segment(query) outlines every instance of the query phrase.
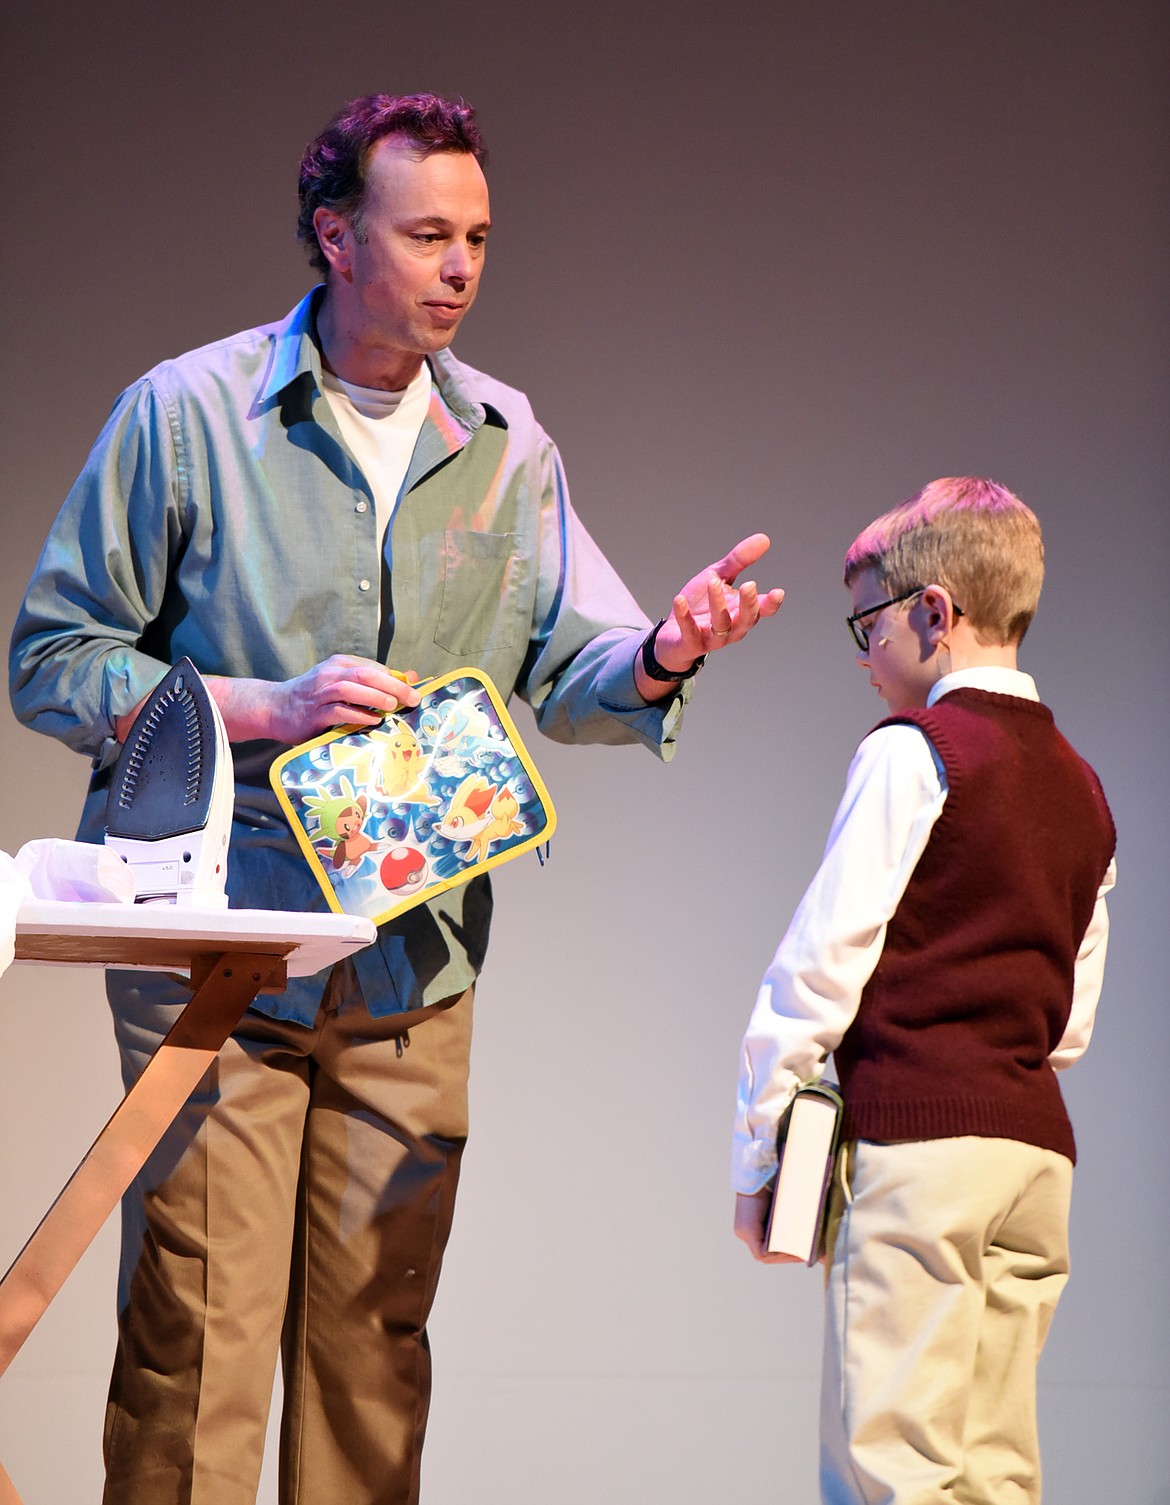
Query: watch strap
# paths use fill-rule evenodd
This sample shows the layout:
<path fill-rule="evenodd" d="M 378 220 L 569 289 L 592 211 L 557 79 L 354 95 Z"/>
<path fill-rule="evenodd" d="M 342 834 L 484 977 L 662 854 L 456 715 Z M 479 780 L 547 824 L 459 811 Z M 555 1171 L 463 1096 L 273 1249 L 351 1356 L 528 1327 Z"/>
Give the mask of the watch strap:
<path fill-rule="evenodd" d="M 694 677 L 702 667 L 706 660 L 706 654 L 702 655 L 685 671 L 676 671 L 665 668 L 655 657 L 654 648 L 658 633 L 667 619 L 661 618 L 644 641 L 641 648 L 641 661 L 643 670 L 649 678 L 657 682 L 666 683 L 682 682 Z"/>

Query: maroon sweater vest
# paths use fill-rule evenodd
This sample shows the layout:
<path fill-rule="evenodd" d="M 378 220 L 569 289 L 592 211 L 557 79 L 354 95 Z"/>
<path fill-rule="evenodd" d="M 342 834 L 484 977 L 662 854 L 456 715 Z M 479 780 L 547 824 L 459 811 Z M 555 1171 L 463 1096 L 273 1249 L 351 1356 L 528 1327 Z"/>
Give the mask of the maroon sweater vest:
<path fill-rule="evenodd" d="M 947 800 L 887 931 L 882 956 L 835 1056 L 845 1101 L 844 1136 L 886 1143 L 967 1135 L 1013 1138 L 1076 1158 L 1072 1129 L 1049 1057 L 1062 1035 L 1070 1014 L 1075 960 L 1116 842 L 1113 823 L 1098 778 L 1058 732 L 1049 709 L 1031 701 L 963 687 L 941 698 L 931 709 L 895 715 L 881 724 L 911 723 L 926 733 L 946 769 Z"/>

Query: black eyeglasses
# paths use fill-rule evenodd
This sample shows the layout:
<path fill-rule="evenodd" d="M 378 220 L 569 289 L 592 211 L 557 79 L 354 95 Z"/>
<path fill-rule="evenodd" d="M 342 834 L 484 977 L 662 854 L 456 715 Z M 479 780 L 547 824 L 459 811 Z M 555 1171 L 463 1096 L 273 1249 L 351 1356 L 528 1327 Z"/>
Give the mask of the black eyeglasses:
<path fill-rule="evenodd" d="M 862 619 L 872 617 L 891 605 L 898 604 L 922 593 L 927 587 L 914 587 L 899 595 L 887 599 L 848 617 L 847 624 L 857 646 L 863 652 L 868 652 L 870 644 L 869 635 L 869 628 L 861 625 Z M 963 610 L 952 602 L 952 609 L 955 617 L 964 616 Z"/>

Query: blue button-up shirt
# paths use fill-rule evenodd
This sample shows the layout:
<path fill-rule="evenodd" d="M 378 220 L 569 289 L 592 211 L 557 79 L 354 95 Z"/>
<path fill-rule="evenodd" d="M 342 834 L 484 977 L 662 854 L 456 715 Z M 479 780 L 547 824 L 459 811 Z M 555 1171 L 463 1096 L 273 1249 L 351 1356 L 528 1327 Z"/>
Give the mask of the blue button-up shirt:
<path fill-rule="evenodd" d="M 101 840 L 106 792 L 117 753 L 114 721 L 134 709 L 177 658 L 187 655 L 204 674 L 288 680 L 335 652 L 374 658 L 427 678 L 469 664 L 487 672 L 506 697 L 515 691 L 531 704 L 541 731 L 559 741 L 640 742 L 669 757 L 686 694 L 648 707 L 634 686 L 633 659 L 649 624 L 572 510 L 560 458 L 523 396 L 442 352 L 432 358 L 432 400 L 381 552 L 370 486 L 342 439 L 322 387 L 313 320 L 319 288 L 280 323 L 251 330 L 161 364 L 122 394 L 49 534 L 15 626 L 10 659 L 12 699 L 18 718 L 95 758 L 80 836 Z M 381 927 L 377 941 L 354 959 L 368 1006 L 377 1015 L 415 1007 L 464 990 L 482 965 L 492 905 L 487 877 L 473 880 Z M 291 910 L 326 907 L 267 781 L 276 743 L 236 744 L 236 804 L 228 883 L 232 905 Z M 311 1024 L 321 995 L 321 978 L 293 981 L 285 993 L 258 1001 L 265 1012 Z"/>

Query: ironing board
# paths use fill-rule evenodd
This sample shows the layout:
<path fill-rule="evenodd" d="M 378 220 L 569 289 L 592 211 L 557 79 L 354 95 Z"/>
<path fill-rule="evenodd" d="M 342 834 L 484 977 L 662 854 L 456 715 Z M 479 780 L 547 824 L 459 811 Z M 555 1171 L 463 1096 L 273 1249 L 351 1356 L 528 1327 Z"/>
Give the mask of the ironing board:
<path fill-rule="evenodd" d="M 375 939 L 373 922 L 357 916 L 254 910 L 196 910 L 164 905 L 128 905 L 29 900 L 17 914 L 16 961 L 68 965 L 131 967 L 189 973 L 193 996 L 135 1084 L 128 1092 L 0 1282 L 0 1375 L 7 1368 L 248 1007 L 262 991 L 280 991 L 289 976 L 309 975 L 329 966 Z M 0 1505 L 19 1505 L 19 1496 L 0 1465 Z"/>

